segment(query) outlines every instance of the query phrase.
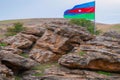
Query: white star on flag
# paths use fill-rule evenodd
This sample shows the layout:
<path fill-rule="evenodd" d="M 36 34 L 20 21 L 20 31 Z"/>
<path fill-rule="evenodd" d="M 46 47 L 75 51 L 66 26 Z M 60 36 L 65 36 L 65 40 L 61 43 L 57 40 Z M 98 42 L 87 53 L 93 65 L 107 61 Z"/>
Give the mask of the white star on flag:
<path fill-rule="evenodd" d="M 78 12 L 81 12 L 83 10 L 78 10 Z"/>

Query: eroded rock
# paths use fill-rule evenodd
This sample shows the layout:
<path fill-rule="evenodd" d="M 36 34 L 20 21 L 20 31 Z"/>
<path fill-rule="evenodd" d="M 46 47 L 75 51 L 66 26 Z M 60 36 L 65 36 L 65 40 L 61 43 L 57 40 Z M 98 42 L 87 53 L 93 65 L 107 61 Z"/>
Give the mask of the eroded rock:
<path fill-rule="evenodd" d="M 36 62 L 30 59 L 26 58 L 23 57 L 16 54 L 14 54 L 10 51 L 1 50 L 0 53 L 0 59 L 2 63 L 13 70 L 13 72 L 17 72 L 27 70 L 34 66 L 36 63 Z"/>
<path fill-rule="evenodd" d="M 2 40 L 2 42 L 7 44 L 11 46 L 13 48 L 18 48 L 22 49 L 30 47 L 33 43 L 33 41 L 34 43 L 37 39 L 38 38 L 32 35 L 28 35 L 20 33 L 14 36 L 11 36 Z"/>
<path fill-rule="evenodd" d="M 100 70 L 114 72 L 120 72 L 120 55 L 118 50 L 120 49 L 119 40 L 115 39 L 111 39 L 110 37 L 99 36 L 94 39 L 90 41 L 86 42 L 86 44 L 80 45 L 79 49 L 73 54 L 68 54 L 63 56 L 59 61 L 60 64 L 69 68 L 87 69 L 96 70 Z"/>
<path fill-rule="evenodd" d="M 46 31 L 44 35 L 38 40 L 33 48 L 37 49 L 42 48 L 47 49 L 45 50 L 49 50 L 55 53 L 64 54 L 65 52 L 70 50 L 72 46 L 70 46 L 68 39 L 69 41 L 69 39 L 58 35 L 53 33 L 54 32 L 48 31 Z"/>
<path fill-rule="evenodd" d="M 80 45 L 80 44 L 85 42 L 86 41 L 90 40 L 94 37 L 91 35 L 86 31 L 82 28 L 78 26 L 71 26 L 67 24 L 63 25 L 63 24 L 58 25 L 54 24 L 54 25 L 49 24 L 45 24 L 44 27 L 45 29 L 46 27 L 46 29 L 43 35 L 39 38 L 30 52 L 30 57 L 35 60 L 39 62 L 48 62 L 54 60 L 52 61 L 59 59 L 60 56 L 69 52 L 72 51 L 73 48 Z M 35 51 L 38 50 L 37 52 Z M 42 60 L 45 59 L 47 60 Z M 47 55 L 49 56 L 46 56 Z"/>
<path fill-rule="evenodd" d="M 69 69 L 62 67 L 52 67 L 47 69 L 46 69 L 44 73 L 44 76 L 42 77 L 43 79 L 44 80 L 44 78 L 50 80 L 48 79 L 53 80 L 99 80 L 97 79 L 102 80 L 119 80 L 120 78 L 120 74 L 118 74 L 110 73 L 110 75 L 102 74 L 103 73 L 100 74 L 99 72 L 91 71 L 84 70 L 74 69 Z"/>
<path fill-rule="evenodd" d="M 40 49 L 33 49 L 30 54 L 30 57 L 36 61 L 42 63 L 47 62 L 51 62 L 56 61 L 63 55 L 59 55 L 52 52 L 48 50 Z"/>

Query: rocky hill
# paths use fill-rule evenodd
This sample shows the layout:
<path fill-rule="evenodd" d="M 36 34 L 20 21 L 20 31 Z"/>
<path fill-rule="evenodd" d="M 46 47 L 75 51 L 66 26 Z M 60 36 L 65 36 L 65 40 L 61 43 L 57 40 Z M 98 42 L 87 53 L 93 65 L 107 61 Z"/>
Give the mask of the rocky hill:
<path fill-rule="evenodd" d="M 21 32 L 14 36 L 7 37 L 0 40 L 0 71 L 0 80 L 120 80 L 120 34 L 116 32 L 112 31 L 113 32 L 107 32 L 100 36 L 91 35 L 85 28 L 78 26 L 69 24 L 68 21 L 56 20 L 52 19 L 54 20 L 43 21 L 39 23 L 41 25 L 34 27 L 28 27 L 25 31 Z"/>
<path fill-rule="evenodd" d="M 24 24 L 24 27 L 35 27 L 40 26 L 44 23 L 49 23 L 58 21 L 56 22 L 64 22 L 62 23 L 70 21 L 68 20 L 70 19 L 58 18 L 32 18 L 30 19 L 23 19 L 9 20 L 0 21 L 0 38 L 3 37 L 4 37 L 4 35 L 6 32 L 6 28 L 13 26 L 14 23 L 19 22 Z M 97 23 L 96 21 L 96 28 L 97 30 L 101 30 L 103 33 L 106 32 L 111 31 L 115 31 L 120 32 L 120 24 L 109 24 Z"/>

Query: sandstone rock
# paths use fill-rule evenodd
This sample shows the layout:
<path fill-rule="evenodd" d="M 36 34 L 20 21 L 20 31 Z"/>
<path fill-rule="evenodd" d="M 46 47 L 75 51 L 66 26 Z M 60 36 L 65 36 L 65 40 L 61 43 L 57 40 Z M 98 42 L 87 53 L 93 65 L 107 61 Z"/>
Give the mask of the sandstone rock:
<path fill-rule="evenodd" d="M 13 70 L 13 72 L 16 72 L 19 71 L 17 72 L 22 71 L 29 69 L 35 65 L 36 63 L 36 62 L 30 59 L 25 58 L 16 54 L 14 54 L 10 51 L 1 50 L 0 53 L 0 59 L 2 63 Z"/>
<path fill-rule="evenodd" d="M 73 25 L 71 26 L 68 24 L 64 24 L 60 23 L 59 25 L 53 24 L 45 24 L 41 27 L 44 27 L 46 29 L 44 33 L 37 41 L 32 49 L 30 53 L 31 58 L 39 62 L 48 62 L 52 60 L 57 60 L 56 58 L 60 59 L 59 58 L 60 56 L 69 52 L 73 50 L 74 47 L 78 46 L 86 41 L 90 40 L 94 37 L 93 36 L 89 34 L 86 30 L 78 26 Z M 47 56 L 45 58 L 45 55 L 49 55 Z M 46 59 L 47 60 L 42 60 L 42 59 Z M 37 52 L 36 54 L 36 50 L 38 50 Z"/>
<path fill-rule="evenodd" d="M 61 55 L 65 54 L 70 51 L 72 51 L 70 50 L 74 47 L 73 46 L 69 44 L 69 39 L 56 34 L 48 30 L 47 30 L 41 38 L 39 39 L 38 40 L 33 48 L 30 53 L 30 57 L 35 60 L 39 62 L 49 62 L 58 60 Z"/>
<path fill-rule="evenodd" d="M 14 35 L 16 36 L 11 36 L 7 38 L 3 39 L 3 41 L 2 42 L 7 44 L 14 48 L 21 48 L 19 49 L 23 48 L 21 49 L 30 47 L 37 38 L 38 37 L 36 37 L 32 35 L 28 35 L 19 33 L 20 34 Z"/>
<path fill-rule="evenodd" d="M 55 53 L 63 54 L 72 49 L 72 45 L 71 47 L 68 40 L 69 40 L 69 39 L 58 35 L 53 33 L 54 32 L 48 31 L 46 31 L 44 35 L 37 41 L 34 47 L 36 49 L 45 48 L 43 49 L 49 50 Z"/>
<path fill-rule="evenodd" d="M 80 45 L 79 49 L 76 52 L 76 54 L 68 54 L 63 56 L 59 61 L 60 64 L 69 68 L 87 69 L 96 70 L 100 70 L 114 72 L 120 72 L 120 55 L 118 50 L 120 49 L 119 40 L 115 39 L 112 40 L 110 37 L 99 36 L 94 39 L 90 41 L 86 42 L 86 44 Z"/>
<path fill-rule="evenodd" d="M 30 57 L 36 61 L 41 63 L 45 62 L 49 62 L 52 61 L 50 62 L 58 60 L 61 56 L 61 55 L 56 54 L 48 50 L 40 49 L 33 49 L 30 53 Z"/>
<path fill-rule="evenodd" d="M 4 65 L 0 64 L 0 80 L 14 80 L 13 73 L 13 72 Z"/>
<path fill-rule="evenodd" d="M 120 34 L 115 31 L 110 31 L 105 33 L 104 32 L 103 36 L 116 38 L 120 39 Z"/>

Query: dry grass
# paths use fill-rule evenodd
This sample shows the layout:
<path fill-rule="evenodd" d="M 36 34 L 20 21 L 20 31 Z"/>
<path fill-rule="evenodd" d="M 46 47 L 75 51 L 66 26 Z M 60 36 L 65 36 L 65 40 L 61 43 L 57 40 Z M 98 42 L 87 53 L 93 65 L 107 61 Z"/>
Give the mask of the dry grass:
<path fill-rule="evenodd" d="M 97 24 L 97 26 L 96 26 L 98 30 L 101 30 L 102 32 L 115 31 L 120 32 L 120 24 L 111 25 L 107 24 Z"/>

